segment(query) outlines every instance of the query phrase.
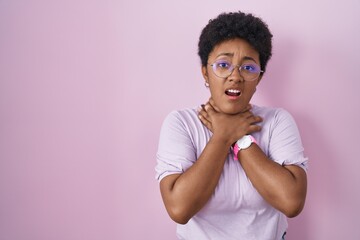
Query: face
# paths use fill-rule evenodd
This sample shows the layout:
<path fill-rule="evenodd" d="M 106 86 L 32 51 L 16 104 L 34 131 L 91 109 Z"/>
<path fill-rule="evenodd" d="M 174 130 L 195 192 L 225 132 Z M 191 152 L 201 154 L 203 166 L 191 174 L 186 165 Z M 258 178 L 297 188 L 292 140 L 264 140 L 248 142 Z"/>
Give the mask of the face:
<path fill-rule="evenodd" d="M 213 99 L 218 111 L 229 114 L 235 114 L 240 112 L 247 106 L 255 91 L 256 87 L 262 77 L 260 76 L 253 81 L 244 81 L 239 72 L 238 67 L 234 69 L 230 76 L 226 78 L 220 78 L 214 74 L 211 64 L 218 61 L 231 63 L 233 65 L 241 66 L 245 64 L 256 64 L 260 66 L 259 54 L 249 43 L 242 39 L 234 39 L 225 41 L 215 46 L 208 58 L 208 65 L 202 67 L 202 73 L 205 79 L 209 84 L 212 99 Z"/>

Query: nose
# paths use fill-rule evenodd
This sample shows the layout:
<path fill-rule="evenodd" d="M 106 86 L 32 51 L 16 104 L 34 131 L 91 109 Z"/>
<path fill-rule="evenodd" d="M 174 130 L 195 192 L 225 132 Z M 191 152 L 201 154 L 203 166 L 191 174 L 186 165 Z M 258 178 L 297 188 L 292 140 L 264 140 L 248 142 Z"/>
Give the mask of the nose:
<path fill-rule="evenodd" d="M 229 74 L 228 80 L 232 82 L 232 81 L 239 82 L 244 81 L 244 80 L 240 73 L 241 69 L 240 71 L 240 66 L 238 65 L 236 66 L 234 66 L 234 68 L 230 75 Z"/>

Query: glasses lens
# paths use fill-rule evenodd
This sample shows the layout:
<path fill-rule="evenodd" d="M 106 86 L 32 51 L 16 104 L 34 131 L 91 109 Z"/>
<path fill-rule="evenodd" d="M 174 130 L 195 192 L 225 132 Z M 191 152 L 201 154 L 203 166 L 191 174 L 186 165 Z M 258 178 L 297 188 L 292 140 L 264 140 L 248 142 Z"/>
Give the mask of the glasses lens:
<path fill-rule="evenodd" d="M 231 73 L 233 68 L 231 64 L 232 63 L 230 63 L 226 61 L 222 60 L 223 61 L 218 61 L 212 64 L 213 70 L 216 76 L 223 78 L 224 78 L 228 77 Z"/>
<path fill-rule="evenodd" d="M 241 77 L 246 81 L 252 81 L 258 78 L 261 72 L 260 66 L 254 63 L 249 63 L 251 64 L 245 64 L 239 67 Z M 234 67 L 230 62 L 223 60 L 219 60 L 221 61 L 216 61 L 215 63 L 211 64 L 212 68 L 215 75 L 221 78 L 225 78 L 229 77 L 232 73 L 234 69 Z"/>
<path fill-rule="evenodd" d="M 240 67 L 240 73 L 242 77 L 243 77 L 245 81 L 252 81 L 256 79 L 260 75 L 261 71 L 260 67 L 256 64 L 245 64 Z"/>

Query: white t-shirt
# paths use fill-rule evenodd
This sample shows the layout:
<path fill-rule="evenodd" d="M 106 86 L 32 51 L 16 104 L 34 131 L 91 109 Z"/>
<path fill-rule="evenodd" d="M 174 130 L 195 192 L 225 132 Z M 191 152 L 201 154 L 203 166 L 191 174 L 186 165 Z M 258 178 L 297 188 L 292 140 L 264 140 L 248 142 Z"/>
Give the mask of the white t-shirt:
<path fill-rule="evenodd" d="M 177 224 L 177 235 L 179 239 L 202 240 L 214 239 L 239 240 L 269 240 L 280 239 L 287 228 L 287 220 L 285 215 L 268 204 L 261 196 L 253 186 L 239 162 L 234 160 L 234 153 L 230 150 L 217 186 L 212 196 L 204 207 L 188 221 L 185 225 Z M 196 108 L 170 112 L 164 121 L 161 131 L 157 156 L 156 177 L 160 182 L 167 175 L 183 173 L 194 164 L 213 134 L 199 120 Z M 260 107 L 253 105 L 252 112 L 263 118 L 261 131 L 252 134 L 263 151 L 270 159 L 282 165 L 298 165 L 307 171 L 307 159 L 303 153 L 303 148 L 297 126 L 291 115 L 283 109 L 275 108 Z"/>

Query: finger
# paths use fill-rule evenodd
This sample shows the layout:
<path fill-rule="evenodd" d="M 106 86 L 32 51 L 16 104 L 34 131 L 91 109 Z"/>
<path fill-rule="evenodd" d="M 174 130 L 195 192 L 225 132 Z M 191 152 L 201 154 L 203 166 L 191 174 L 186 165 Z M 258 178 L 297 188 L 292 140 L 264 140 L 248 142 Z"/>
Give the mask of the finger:
<path fill-rule="evenodd" d="M 247 119 L 249 119 L 251 124 L 259 123 L 263 121 L 262 117 L 258 116 L 251 116 L 251 117 Z"/>
<path fill-rule="evenodd" d="M 252 109 L 252 105 L 250 104 L 248 104 L 243 110 L 242 112 L 246 112 Z"/>
<path fill-rule="evenodd" d="M 207 102 L 213 106 L 215 106 L 215 103 L 212 97 L 208 99 L 210 100 Z"/>
<path fill-rule="evenodd" d="M 214 98 L 210 98 L 208 103 L 211 105 L 216 112 L 219 112 L 219 110 L 215 103 L 216 102 L 212 99 Z"/>
<path fill-rule="evenodd" d="M 252 133 L 261 131 L 262 127 L 261 129 L 261 126 L 257 125 L 250 125 L 248 129 L 247 134 L 251 134 Z"/>
<path fill-rule="evenodd" d="M 214 109 L 212 105 L 208 102 L 207 102 L 204 107 L 204 108 L 207 113 L 209 113 L 213 111 L 214 111 Z"/>
<path fill-rule="evenodd" d="M 209 121 L 201 115 L 198 116 L 200 120 L 203 124 L 204 125 L 209 129 L 212 130 L 212 126 L 210 121 Z"/>
<path fill-rule="evenodd" d="M 262 118 L 258 116 L 252 116 L 246 119 L 246 123 L 249 125 L 255 125 L 261 122 L 262 122 Z"/>
<path fill-rule="evenodd" d="M 199 112 L 202 110 L 206 112 L 208 108 L 208 107 L 205 106 L 208 105 L 208 101 L 206 104 L 201 104 L 201 108 L 200 106 L 198 113 Z"/>
<path fill-rule="evenodd" d="M 254 116 L 252 112 L 251 111 L 247 111 L 242 113 L 241 112 L 241 116 L 249 120 L 252 120 L 250 119 Z"/>
<path fill-rule="evenodd" d="M 200 109 L 200 110 L 198 113 L 199 118 L 200 116 L 210 122 L 209 116 L 205 109 Z"/>

